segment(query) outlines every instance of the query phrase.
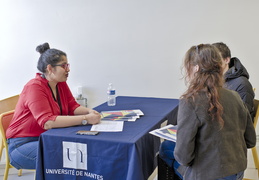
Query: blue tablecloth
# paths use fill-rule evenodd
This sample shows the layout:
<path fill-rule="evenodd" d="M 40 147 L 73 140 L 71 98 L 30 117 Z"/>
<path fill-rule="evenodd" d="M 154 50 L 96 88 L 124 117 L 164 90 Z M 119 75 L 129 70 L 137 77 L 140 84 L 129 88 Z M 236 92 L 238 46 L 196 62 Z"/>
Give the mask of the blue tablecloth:
<path fill-rule="evenodd" d="M 136 97 L 118 96 L 116 106 L 110 107 L 105 103 L 95 108 L 97 111 L 138 109 L 142 110 L 144 114 L 141 118 L 134 122 L 124 122 L 123 132 L 100 132 L 97 136 L 76 135 L 77 130 L 90 130 L 91 126 L 78 126 L 66 128 L 54 129 L 49 130 L 41 134 L 39 142 L 39 148 L 36 169 L 36 180 L 67 180 L 81 179 L 118 180 L 146 180 L 152 173 L 156 166 L 156 156 L 158 152 L 160 144 L 160 139 L 150 134 L 150 131 L 160 127 L 161 123 L 167 119 L 173 117 L 174 110 L 178 104 L 178 99 Z"/>

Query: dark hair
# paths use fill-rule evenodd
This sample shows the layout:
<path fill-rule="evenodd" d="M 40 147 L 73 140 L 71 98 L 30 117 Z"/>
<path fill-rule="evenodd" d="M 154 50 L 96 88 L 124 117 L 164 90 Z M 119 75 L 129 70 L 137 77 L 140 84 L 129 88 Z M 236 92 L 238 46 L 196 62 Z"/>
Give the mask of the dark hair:
<path fill-rule="evenodd" d="M 218 42 L 213 44 L 212 45 L 216 47 L 217 47 L 220 52 L 223 59 L 225 59 L 229 57 L 231 58 L 231 52 L 228 46 L 222 42 Z"/>
<path fill-rule="evenodd" d="M 213 120 L 215 119 L 219 121 L 223 128 L 224 122 L 222 118 L 223 108 L 219 101 L 219 94 L 218 92 L 219 88 L 223 86 L 224 81 L 223 77 L 222 60 L 221 55 L 216 47 L 209 44 L 201 44 L 197 46 L 192 46 L 187 52 L 185 56 L 184 63 L 184 67 L 186 72 L 185 79 L 186 81 L 188 78 L 189 86 L 187 91 L 183 94 L 181 98 L 183 98 L 195 101 L 195 97 L 201 92 L 205 92 L 209 100 L 209 104 L 210 106 L 208 110 L 209 114 L 211 115 Z M 193 76 L 193 69 L 198 64 L 199 68 Z"/>
<path fill-rule="evenodd" d="M 36 51 L 40 53 L 41 54 L 39 59 L 38 62 L 37 68 L 40 72 L 45 73 L 46 71 L 47 65 L 49 64 L 53 66 L 57 64 L 57 63 L 61 61 L 61 56 L 67 56 L 65 55 L 67 54 L 62 51 L 55 49 L 50 49 L 50 47 L 48 43 L 45 43 L 38 46 L 37 45 Z"/>

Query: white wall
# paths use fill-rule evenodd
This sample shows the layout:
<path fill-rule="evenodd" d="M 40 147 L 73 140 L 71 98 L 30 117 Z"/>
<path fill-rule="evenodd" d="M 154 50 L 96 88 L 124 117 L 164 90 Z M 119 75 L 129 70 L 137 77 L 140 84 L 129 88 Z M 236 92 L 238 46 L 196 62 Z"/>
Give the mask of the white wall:
<path fill-rule="evenodd" d="M 36 46 L 45 42 L 49 42 L 50 46 L 66 52 L 71 66 L 71 70 L 68 82 L 72 91 L 76 95 L 78 85 L 84 87 L 84 94 L 88 99 L 89 106 L 93 107 L 106 101 L 106 89 L 109 82 L 115 83 L 118 95 L 163 97 L 178 98 L 184 90 L 185 86 L 181 76 L 180 68 L 184 54 L 191 46 L 201 43 L 211 43 L 222 41 L 229 45 L 232 51 L 232 55 L 238 57 L 250 72 L 251 82 L 259 91 L 259 81 L 257 80 L 259 55 L 258 51 L 259 33 L 259 1 L 255 0 L 219 0 L 215 1 L 201 0 L 189 1 L 183 0 L 68 0 L 0 0 L 0 99 L 19 93 L 27 81 L 35 76 L 37 70 L 36 66 L 39 55 L 35 50 Z"/>

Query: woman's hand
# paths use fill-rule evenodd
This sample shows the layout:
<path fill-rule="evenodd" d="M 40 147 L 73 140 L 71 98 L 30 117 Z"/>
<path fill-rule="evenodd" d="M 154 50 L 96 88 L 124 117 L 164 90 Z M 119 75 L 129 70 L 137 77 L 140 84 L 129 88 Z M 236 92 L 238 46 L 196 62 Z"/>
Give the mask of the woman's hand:
<path fill-rule="evenodd" d="M 85 115 L 86 119 L 87 120 L 89 124 L 96 124 L 100 123 L 101 116 L 97 111 L 93 110 L 89 111 L 89 114 Z"/>

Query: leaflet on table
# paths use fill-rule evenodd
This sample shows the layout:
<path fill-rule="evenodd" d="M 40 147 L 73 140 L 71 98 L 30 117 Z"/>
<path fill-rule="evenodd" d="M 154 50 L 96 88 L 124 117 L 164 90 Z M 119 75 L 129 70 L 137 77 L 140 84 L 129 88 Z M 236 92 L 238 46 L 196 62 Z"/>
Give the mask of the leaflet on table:
<path fill-rule="evenodd" d="M 177 137 L 176 136 L 177 130 L 177 126 L 169 124 L 169 125 L 163 127 L 159 129 L 156 129 L 150 132 L 149 133 L 153 135 L 157 136 L 164 139 L 176 142 Z"/>
<path fill-rule="evenodd" d="M 114 121 L 135 121 L 139 118 L 135 117 L 116 117 L 106 118 L 107 117 L 103 118 L 100 120 Z"/>
<path fill-rule="evenodd" d="M 107 111 L 101 111 L 101 120 L 120 121 L 135 121 L 141 116 L 145 114 L 139 109 L 134 109 L 136 110 L 123 110 Z"/>
<path fill-rule="evenodd" d="M 124 123 L 123 121 L 101 121 L 99 124 L 93 125 L 92 124 L 91 131 L 106 132 L 118 132 L 123 131 L 123 127 Z"/>

